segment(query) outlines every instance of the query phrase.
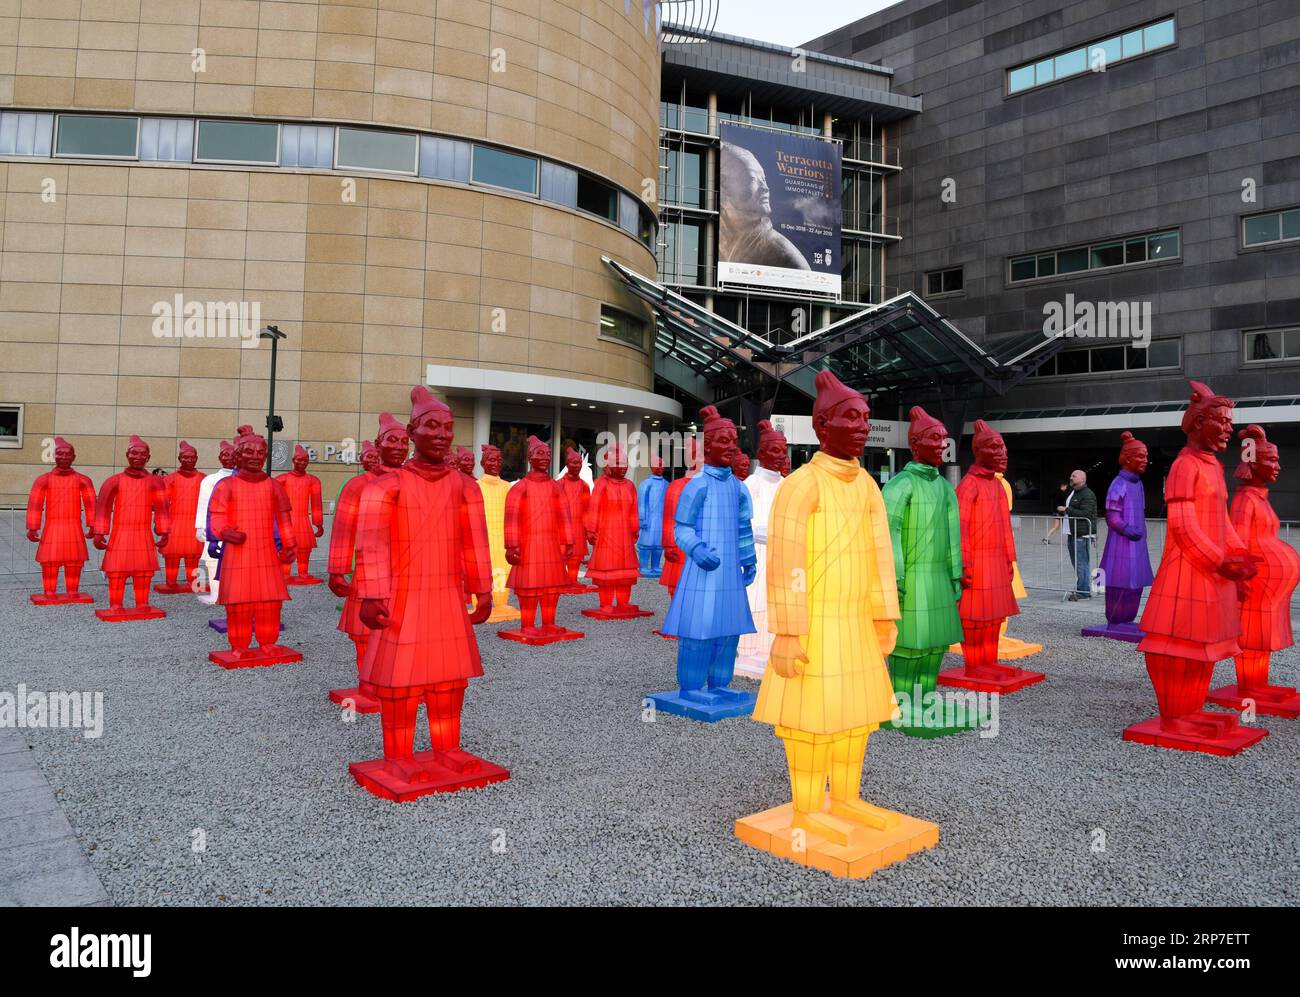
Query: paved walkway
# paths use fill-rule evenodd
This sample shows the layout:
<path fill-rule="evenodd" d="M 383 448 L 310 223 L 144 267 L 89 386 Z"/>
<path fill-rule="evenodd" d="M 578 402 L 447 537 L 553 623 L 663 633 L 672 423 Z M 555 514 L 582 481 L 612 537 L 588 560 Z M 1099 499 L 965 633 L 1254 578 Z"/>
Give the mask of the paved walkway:
<path fill-rule="evenodd" d="M 21 731 L 10 728 L 0 728 L 0 906 L 70 906 L 107 905 L 108 897 L 80 845 Z"/>

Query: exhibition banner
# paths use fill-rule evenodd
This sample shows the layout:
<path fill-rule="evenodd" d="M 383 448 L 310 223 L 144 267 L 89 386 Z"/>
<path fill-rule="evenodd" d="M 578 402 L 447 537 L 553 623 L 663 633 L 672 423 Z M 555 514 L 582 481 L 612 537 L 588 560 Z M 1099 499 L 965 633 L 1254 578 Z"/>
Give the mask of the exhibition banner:
<path fill-rule="evenodd" d="M 841 225 L 841 146 L 836 142 L 723 122 L 721 129 L 720 199 L 718 282 L 838 295 L 841 291 L 840 251 Z"/>

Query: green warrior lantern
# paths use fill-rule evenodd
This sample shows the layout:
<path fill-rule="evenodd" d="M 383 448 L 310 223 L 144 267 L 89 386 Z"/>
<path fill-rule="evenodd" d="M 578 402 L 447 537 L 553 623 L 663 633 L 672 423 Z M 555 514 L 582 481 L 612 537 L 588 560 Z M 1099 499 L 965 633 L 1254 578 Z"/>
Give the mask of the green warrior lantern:
<path fill-rule="evenodd" d="M 940 697 L 936 690 L 937 675 L 946 650 L 963 637 L 957 606 L 961 593 L 962 562 L 958 502 L 953 487 L 940 472 L 946 440 L 945 425 L 917 406 L 910 410 L 909 444 L 913 459 L 882 488 L 892 541 L 901 618 L 897 643 L 888 660 L 892 683 L 901 713 L 900 728 L 905 734 L 933 738 L 972 728 L 981 718 L 952 716 L 956 704 Z"/>

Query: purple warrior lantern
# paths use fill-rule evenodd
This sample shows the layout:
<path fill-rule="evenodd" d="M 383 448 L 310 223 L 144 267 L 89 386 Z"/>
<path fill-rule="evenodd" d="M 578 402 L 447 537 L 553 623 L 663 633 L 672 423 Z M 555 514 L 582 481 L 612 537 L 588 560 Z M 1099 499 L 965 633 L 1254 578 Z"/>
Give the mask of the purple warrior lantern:
<path fill-rule="evenodd" d="M 1141 476 L 1148 466 L 1148 452 L 1145 444 L 1126 431 L 1122 435 L 1122 445 L 1119 457 L 1121 470 L 1112 482 L 1107 493 L 1105 508 L 1108 534 L 1100 566 L 1105 593 L 1106 626 L 1087 627 L 1081 631 L 1083 636 L 1100 636 L 1135 643 L 1142 641 L 1145 633 L 1134 623 L 1144 588 L 1154 579 L 1146 541 L 1145 498 Z"/>

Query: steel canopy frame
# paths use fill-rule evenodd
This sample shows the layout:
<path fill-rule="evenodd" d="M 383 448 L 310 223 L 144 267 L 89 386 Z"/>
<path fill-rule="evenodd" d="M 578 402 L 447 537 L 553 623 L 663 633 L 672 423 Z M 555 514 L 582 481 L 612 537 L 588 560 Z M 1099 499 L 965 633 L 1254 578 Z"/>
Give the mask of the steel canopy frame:
<path fill-rule="evenodd" d="M 903 293 L 784 344 L 773 343 L 708 310 L 701 305 L 607 257 L 601 258 L 629 289 L 653 308 L 658 318 L 657 351 L 682 363 L 712 387 L 714 404 L 752 395 L 757 389 L 772 400 L 783 384 L 813 399 L 816 371 L 835 365 L 843 368 L 845 382 L 870 393 L 894 392 L 976 381 L 989 393 L 1003 395 L 1059 350 L 1070 330 L 1053 338 L 1029 333 L 1005 344 L 999 356 L 978 345 L 912 291 Z M 874 349 L 881 354 L 879 362 L 864 361 L 860 353 Z"/>

